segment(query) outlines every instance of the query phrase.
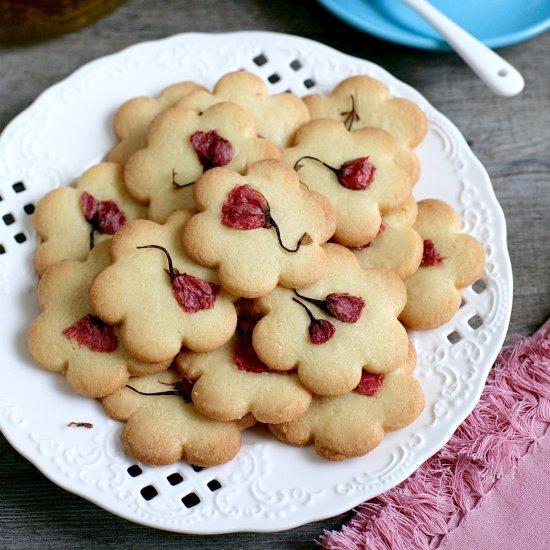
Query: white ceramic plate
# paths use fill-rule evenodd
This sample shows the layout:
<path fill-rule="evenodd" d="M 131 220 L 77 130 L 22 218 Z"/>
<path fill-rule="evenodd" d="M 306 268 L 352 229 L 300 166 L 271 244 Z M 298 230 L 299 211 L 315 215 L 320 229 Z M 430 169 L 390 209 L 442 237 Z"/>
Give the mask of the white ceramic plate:
<path fill-rule="evenodd" d="M 317 43 L 297 37 L 260 32 L 221 34 L 185 34 L 137 45 L 84 66 L 69 77 L 46 91 L 7 127 L 0 139 L 0 269 L 0 326 L 4 337 L 0 367 L 0 427 L 12 445 L 54 482 L 116 514 L 142 524 L 184 533 L 221 533 L 239 531 L 277 531 L 335 515 L 397 485 L 443 446 L 477 402 L 487 375 L 505 335 L 511 307 L 512 277 L 506 246 L 506 223 L 485 171 L 456 128 L 418 93 L 374 64 L 348 56 Z M 420 358 L 416 373 L 426 393 L 427 405 L 421 417 L 408 428 L 388 435 L 380 446 L 366 457 L 335 463 L 323 462 L 311 448 L 301 449 L 283 445 L 261 430 L 246 431 L 241 452 L 230 464 L 198 471 L 183 463 L 157 468 L 134 465 L 118 441 L 122 425 L 106 417 L 97 401 L 73 395 L 63 378 L 35 367 L 26 348 L 26 329 L 37 312 L 32 256 L 38 242 L 32 224 L 32 208 L 49 189 L 72 183 L 86 167 L 98 161 L 113 146 L 112 115 L 122 102 L 135 95 L 155 95 L 174 81 L 191 79 L 211 87 L 224 72 L 245 68 L 265 78 L 272 93 L 290 90 L 298 95 L 330 91 L 337 82 L 353 74 L 369 74 L 387 83 L 392 94 L 413 99 L 425 110 L 429 120 L 429 135 L 418 149 L 423 173 L 415 192 L 416 198 L 433 197 L 446 200 L 461 213 L 465 230 L 483 242 L 488 256 L 484 280 L 462 292 L 465 304 L 451 322 L 437 330 L 412 334 Z M 69 421 L 93 422 L 93 430 L 66 428 Z"/>

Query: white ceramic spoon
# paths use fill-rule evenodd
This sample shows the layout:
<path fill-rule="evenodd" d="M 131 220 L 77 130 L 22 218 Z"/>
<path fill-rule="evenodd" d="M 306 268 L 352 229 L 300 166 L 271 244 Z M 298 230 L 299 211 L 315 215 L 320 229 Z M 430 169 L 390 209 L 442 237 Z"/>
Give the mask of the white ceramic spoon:
<path fill-rule="evenodd" d="M 497 95 L 511 97 L 520 93 L 524 87 L 524 80 L 522 76 L 514 67 L 459 26 L 444 15 L 426 0 L 401 0 L 418 13 L 437 31 L 462 58 L 482 81 Z"/>

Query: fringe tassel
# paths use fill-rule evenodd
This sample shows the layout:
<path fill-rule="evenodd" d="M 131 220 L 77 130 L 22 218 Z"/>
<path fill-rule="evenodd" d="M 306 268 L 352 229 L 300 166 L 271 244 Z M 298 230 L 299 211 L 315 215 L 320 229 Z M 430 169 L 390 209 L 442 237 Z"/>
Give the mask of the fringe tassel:
<path fill-rule="evenodd" d="M 466 514 L 480 503 L 481 499 L 501 477 L 510 474 L 521 457 L 526 454 L 550 424 L 550 320 L 530 338 L 517 337 L 514 343 L 502 349 L 489 375 L 485 389 L 476 408 L 457 430 L 445 447 L 421 466 L 415 473 L 399 486 L 360 506 L 355 515 L 340 531 L 325 531 L 319 543 L 325 550 L 432 550 L 438 547 L 444 536 L 458 525 Z"/>

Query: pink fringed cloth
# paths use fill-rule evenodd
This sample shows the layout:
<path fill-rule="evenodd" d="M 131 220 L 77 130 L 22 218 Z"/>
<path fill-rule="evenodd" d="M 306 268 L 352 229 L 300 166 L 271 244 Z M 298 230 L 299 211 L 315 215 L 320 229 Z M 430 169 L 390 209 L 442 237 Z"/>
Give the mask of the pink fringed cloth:
<path fill-rule="evenodd" d="M 517 337 L 513 344 L 502 349 L 489 376 L 479 403 L 444 448 L 425 463 L 402 484 L 359 507 L 354 517 L 339 531 L 325 531 L 319 543 L 328 550 L 494 550 L 535 550 L 550 549 L 550 393 L 550 320 L 530 338 Z"/>

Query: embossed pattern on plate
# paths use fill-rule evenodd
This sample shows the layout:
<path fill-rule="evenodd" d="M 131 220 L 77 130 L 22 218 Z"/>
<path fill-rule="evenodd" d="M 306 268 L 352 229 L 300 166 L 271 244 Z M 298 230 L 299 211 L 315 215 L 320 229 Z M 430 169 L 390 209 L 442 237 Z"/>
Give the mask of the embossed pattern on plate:
<path fill-rule="evenodd" d="M 153 42 L 143 43 L 85 65 L 63 81 L 47 90 L 6 128 L 0 139 L 0 324 L 4 336 L 3 359 L 0 365 L 0 427 L 13 446 L 56 483 L 114 513 L 141 524 L 183 533 L 212 533 L 283 530 L 340 513 L 399 484 L 446 442 L 477 401 L 493 361 L 504 339 L 511 309 L 512 275 L 507 251 L 505 221 L 486 172 L 455 127 L 417 92 L 379 67 L 302 38 L 263 32 L 248 32 L 217 35 L 184 34 Z M 434 197 L 448 201 L 463 216 L 464 230 L 483 241 L 488 258 L 484 278 L 462 292 L 464 305 L 450 322 L 436 330 L 411 333 L 420 358 L 416 374 L 426 392 L 427 406 L 420 418 L 404 430 L 388 435 L 380 446 L 367 456 L 335 464 L 322 461 L 311 448 L 297 449 L 277 442 L 259 427 L 245 433 L 242 452 L 230 464 L 202 470 L 182 463 L 155 469 L 134 463 L 124 452 L 119 439 L 121 425 L 105 417 L 98 402 L 73 395 L 63 378 L 35 367 L 26 348 L 26 329 L 37 312 L 32 258 L 37 242 L 32 223 L 33 208 L 47 190 L 72 183 L 85 168 L 100 160 L 113 144 L 112 115 L 122 102 L 136 95 L 155 95 L 174 81 L 191 79 L 211 87 L 224 72 L 244 68 L 264 77 L 271 93 L 290 90 L 299 96 L 314 92 L 328 92 L 340 80 L 354 74 L 367 74 L 386 82 L 392 94 L 413 99 L 425 110 L 429 120 L 428 136 L 418 149 L 423 174 L 415 190 L 416 198 Z M 69 421 L 93 422 L 93 429 L 65 427 Z"/>

